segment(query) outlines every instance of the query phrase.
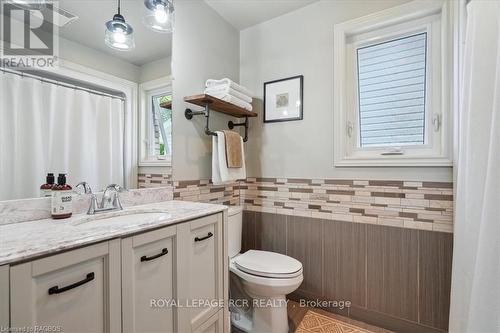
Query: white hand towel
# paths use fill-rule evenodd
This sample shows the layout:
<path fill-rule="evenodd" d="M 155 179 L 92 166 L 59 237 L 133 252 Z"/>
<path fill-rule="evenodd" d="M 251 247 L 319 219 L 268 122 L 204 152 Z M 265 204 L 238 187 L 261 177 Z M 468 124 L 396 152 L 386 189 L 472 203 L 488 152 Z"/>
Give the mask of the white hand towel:
<path fill-rule="evenodd" d="M 228 78 L 225 78 L 220 80 L 208 79 L 206 82 L 206 86 L 207 88 L 220 85 L 228 85 L 229 87 L 234 89 L 248 96 L 253 97 L 254 95 L 253 93 L 246 88 L 236 83 Z"/>
<path fill-rule="evenodd" d="M 235 182 L 237 180 L 242 179 L 246 179 L 246 172 L 245 159 L 243 158 L 242 164 L 242 168 L 228 168 L 227 165 L 226 159 L 225 138 L 224 133 L 220 131 L 216 131 L 217 136 L 213 136 L 212 141 L 212 181 L 214 185 L 217 185 Z M 241 148 L 243 153 L 243 141 L 241 138 Z"/>
<path fill-rule="evenodd" d="M 205 92 L 207 94 L 220 99 L 237 106 L 245 109 L 249 111 L 252 111 L 253 109 L 252 105 L 234 96 L 223 93 L 221 94 L 217 94 L 209 92 Z"/>
<path fill-rule="evenodd" d="M 240 99 L 248 103 L 252 103 L 252 97 L 246 95 L 232 88 L 227 85 L 218 85 L 220 86 L 215 86 L 209 87 L 205 89 L 205 93 L 210 94 L 210 93 L 219 94 L 226 94 L 231 95 Z"/>

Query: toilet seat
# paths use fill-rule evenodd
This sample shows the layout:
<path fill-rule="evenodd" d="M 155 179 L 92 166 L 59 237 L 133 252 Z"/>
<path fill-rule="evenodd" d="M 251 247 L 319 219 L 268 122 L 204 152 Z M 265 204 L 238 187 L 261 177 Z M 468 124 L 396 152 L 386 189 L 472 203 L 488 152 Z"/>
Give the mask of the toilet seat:
<path fill-rule="evenodd" d="M 297 260 L 291 257 L 277 253 L 265 251 L 250 250 L 234 258 L 234 263 L 237 269 L 251 275 L 269 278 L 288 279 L 302 275 L 302 264 Z"/>

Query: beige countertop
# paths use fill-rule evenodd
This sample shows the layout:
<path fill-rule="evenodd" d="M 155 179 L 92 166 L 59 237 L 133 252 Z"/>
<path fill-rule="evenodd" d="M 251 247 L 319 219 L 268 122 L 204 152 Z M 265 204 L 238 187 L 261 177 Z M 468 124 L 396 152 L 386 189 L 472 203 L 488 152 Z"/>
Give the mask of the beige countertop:
<path fill-rule="evenodd" d="M 108 213 L 104 216 L 96 216 L 97 220 L 89 220 L 88 215 L 84 214 L 75 215 L 68 219 L 59 220 L 47 219 L 17 223 L 0 226 L 0 265 L 11 264 L 86 245 L 141 232 L 190 220 L 224 211 L 228 207 L 221 205 L 179 201 L 171 201 L 130 207 L 122 211 Z M 145 214 L 139 215 L 135 214 L 122 216 L 124 211 L 133 211 Z"/>

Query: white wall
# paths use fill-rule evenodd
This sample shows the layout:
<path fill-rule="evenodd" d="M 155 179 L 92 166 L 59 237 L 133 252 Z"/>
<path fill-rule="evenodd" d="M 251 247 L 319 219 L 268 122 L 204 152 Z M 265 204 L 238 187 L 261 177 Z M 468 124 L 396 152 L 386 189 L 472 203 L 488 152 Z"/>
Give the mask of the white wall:
<path fill-rule="evenodd" d="M 228 77 L 237 81 L 239 77 L 239 32 L 202 1 L 176 1 L 176 23 L 173 42 L 172 66 L 174 95 L 173 100 L 173 177 L 176 181 L 180 180 L 205 179 L 211 177 L 211 138 L 204 133 L 205 120 L 204 116 L 198 116 L 191 120 L 187 120 L 184 116 L 185 107 L 196 108 L 187 104 L 183 101 L 184 96 L 188 96 L 203 93 L 205 79 Z M 212 130 L 227 129 L 228 116 L 212 113 L 210 126 Z"/>
<path fill-rule="evenodd" d="M 141 83 L 157 79 L 163 77 L 171 75 L 171 57 L 167 57 L 162 59 L 161 59 L 145 64 L 140 67 L 140 73 L 139 82 Z"/>
<path fill-rule="evenodd" d="M 85 46 L 81 44 L 62 38 L 59 39 L 59 56 L 63 59 L 67 60 L 73 63 L 79 64 L 90 68 L 128 80 L 136 82 L 139 82 L 141 71 L 141 67 L 132 64 L 113 56 Z"/>
<path fill-rule="evenodd" d="M 171 74 L 171 58 L 170 56 L 139 66 L 135 65 L 116 57 L 63 38 L 60 38 L 60 57 L 73 63 L 79 64 L 96 70 L 135 82 L 141 83 L 167 76 Z"/>
<path fill-rule="evenodd" d="M 240 37 L 240 75 L 241 83 L 257 93 L 259 100 L 253 104 L 259 114 L 258 119 L 251 119 L 249 138 L 246 148 L 248 176 L 270 177 L 333 178 L 427 180 L 452 181 L 451 168 L 333 168 L 333 30 L 334 24 L 384 9 L 405 2 L 404 0 L 369 0 L 364 1 L 340 0 L 336 1 L 324 0 L 242 31 Z M 304 120 L 288 122 L 263 124 L 262 115 L 263 82 L 292 76 L 300 74 L 304 75 Z"/>

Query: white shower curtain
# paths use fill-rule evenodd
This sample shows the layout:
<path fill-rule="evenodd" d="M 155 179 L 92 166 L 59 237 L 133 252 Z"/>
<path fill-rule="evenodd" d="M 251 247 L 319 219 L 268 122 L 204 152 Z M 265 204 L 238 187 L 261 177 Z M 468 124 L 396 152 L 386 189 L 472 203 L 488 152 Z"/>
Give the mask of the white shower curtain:
<path fill-rule="evenodd" d="M 460 114 L 459 145 L 456 197 L 456 208 L 454 234 L 454 247 L 450 320 L 449 332 L 500 332 L 500 124 L 500 0 L 473 0 L 468 4 L 467 15 L 466 42 L 464 56 L 462 99 Z"/>
<path fill-rule="evenodd" d="M 123 156 L 124 148 L 124 102 L 119 99 L 99 95 L 13 74 L 0 72 L 0 200 L 17 199 L 39 196 L 39 186 L 45 182 L 46 173 L 51 172 L 57 177 L 57 173 L 66 173 L 70 185 L 75 185 L 81 181 L 87 181 L 94 189 L 101 189 L 106 185 L 112 183 L 124 184 Z"/>

